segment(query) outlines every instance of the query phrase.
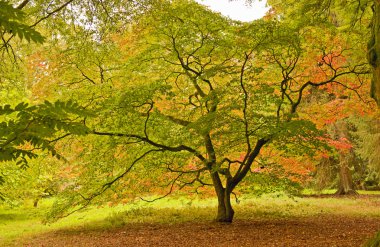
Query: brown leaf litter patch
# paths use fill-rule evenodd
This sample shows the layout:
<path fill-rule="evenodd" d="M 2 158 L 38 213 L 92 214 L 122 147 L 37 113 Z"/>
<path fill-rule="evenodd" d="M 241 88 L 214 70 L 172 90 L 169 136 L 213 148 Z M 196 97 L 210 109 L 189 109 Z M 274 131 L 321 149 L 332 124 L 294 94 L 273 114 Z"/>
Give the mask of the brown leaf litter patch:
<path fill-rule="evenodd" d="M 92 246 L 177 246 L 186 247 L 201 246 L 205 247 L 210 246 L 290 246 L 337 246 L 347 247 L 354 246 L 360 246 L 380 228 L 380 220 L 375 218 L 344 217 L 331 215 L 310 218 L 286 219 L 277 219 L 237 220 L 231 224 L 222 224 L 210 222 L 189 222 L 177 224 L 129 224 L 117 229 L 99 230 L 61 230 L 33 237 L 16 243 L 19 246 Z"/>

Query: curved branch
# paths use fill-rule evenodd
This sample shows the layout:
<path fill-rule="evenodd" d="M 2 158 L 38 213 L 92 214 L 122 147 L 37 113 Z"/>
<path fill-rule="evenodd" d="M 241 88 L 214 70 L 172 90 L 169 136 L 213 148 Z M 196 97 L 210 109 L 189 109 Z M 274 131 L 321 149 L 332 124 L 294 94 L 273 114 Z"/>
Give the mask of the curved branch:
<path fill-rule="evenodd" d="M 240 182 L 246 175 L 250 170 L 250 168 L 253 162 L 260 152 L 262 147 L 268 142 L 269 142 L 269 139 L 259 139 L 256 143 L 255 147 L 249 155 L 247 161 L 239 167 L 239 169 L 233 177 L 232 176 L 231 183 L 231 190 L 232 192 L 233 188 L 237 186 Z"/>
<path fill-rule="evenodd" d="M 316 83 L 311 81 L 308 81 L 301 86 L 299 90 L 295 91 L 298 92 L 298 97 L 296 101 L 292 104 L 291 113 L 295 113 L 298 106 L 301 102 L 303 95 L 303 91 L 309 86 L 319 87 L 330 83 L 337 83 L 341 85 L 343 85 L 343 84 L 335 80 L 338 78 L 345 75 L 351 75 L 349 74 L 358 75 L 365 75 L 370 73 L 371 72 L 366 70 L 362 71 L 356 71 L 358 67 L 359 68 L 365 66 L 365 64 L 360 64 L 362 65 L 356 65 L 353 69 L 349 69 L 348 71 L 337 73 L 337 69 L 334 69 L 334 75 L 329 79 L 325 81 Z M 356 88 L 351 88 L 347 87 L 345 88 L 354 90 Z"/>
<path fill-rule="evenodd" d="M 249 126 L 247 118 L 248 97 L 248 93 L 245 87 L 244 82 L 244 78 L 245 68 L 248 61 L 250 57 L 253 52 L 253 50 L 248 53 L 245 53 L 245 58 L 243 64 L 241 68 L 240 75 L 240 85 L 243 91 L 244 95 L 244 101 L 243 114 L 245 130 L 245 135 L 247 147 L 247 152 L 248 154 L 251 150 L 251 147 L 249 135 Z"/>
<path fill-rule="evenodd" d="M 107 136 L 124 137 L 136 139 L 140 140 L 158 148 L 164 149 L 165 151 L 176 152 L 186 151 L 192 154 L 203 162 L 206 163 L 207 159 L 201 155 L 198 151 L 188 146 L 184 145 L 174 146 L 176 147 L 169 146 L 155 142 L 146 137 L 141 136 L 133 134 L 116 133 L 108 132 L 102 132 L 94 131 L 90 134 L 100 135 L 98 136 Z"/>

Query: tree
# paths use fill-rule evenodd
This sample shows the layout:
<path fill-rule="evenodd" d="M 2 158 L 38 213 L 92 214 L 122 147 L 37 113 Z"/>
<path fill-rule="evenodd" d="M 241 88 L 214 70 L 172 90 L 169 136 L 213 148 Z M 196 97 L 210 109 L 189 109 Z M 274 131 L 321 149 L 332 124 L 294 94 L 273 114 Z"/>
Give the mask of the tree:
<path fill-rule="evenodd" d="M 351 34 L 361 33 L 361 38 L 356 43 L 360 43 L 367 40 L 367 58 L 369 63 L 373 69 L 370 95 L 380 106 L 380 83 L 378 58 L 380 53 L 379 38 L 379 29 L 380 3 L 376 0 L 353 1 L 333 0 L 321 0 L 303 1 L 287 0 L 283 1 L 271 0 L 267 2 L 273 7 L 272 14 L 281 14 L 296 20 L 296 22 L 305 22 L 311 25 L 318 25 L 321 23 L 328 23 L 336 26 Z"/>
<path fill-rule="evenodd" d="M 352 146 L 349 142 L 349 132 L 347 124 L 343 119 L 334 124 L 333 129 L 334 134 L 339 143 L 335 143 L 341 146 L 338 148 L 339 160 L 339 178 L 338 189 L 336 194 L 340 195 L 353 194 L 357 194 L 354 184 L 350 167 L 355 163 L 355 159 L 354 152 Z"/>
<path fill-rule="evenodd" d="M 61 216 L 67 208 L 74 204 L 74 211 L 86 206 L 105 192 L 113 188 L 135 169 L 155 168 L 161 171 L 165 170 L 178 175 L 170 176 L 169 193 L 185 186 L 213 186 L 218 199 L 218 210 L 216 220 L 220 222 L 232 222 L 234 214 L 231 204 L 231 194 L 249 173 L 253 164 L 265 146 L 285 151 L 285 156 L 297 153 L 311 153 L 322 144 L 317 137 L 322 134 L 314 124 L 297 115 L 299 107 L 309 88 L 335 84 L 346 86 L 348 82 L 353 83 L 368 72 L 366 64 L 351 64 L 347 58 L 351 53 L 342 47 L 327 47 L 323 49 L 312 42 L 320 33 L 306 32 L 299 27 L 293 28 L 274 20 L 266 21 L 262 20 L 246 24 L 231 21 L 207 10 L 203 7 L 190 1 L 163 2 L 151 9 L 125 35 L 128 46 L 120 50 L 125 57 L 126 76 L 117 84 L 117 88 L 102 102 L 105 106 L 95 119 L 88 119 L 86 123 L 96 136 L 107 136 L 112 140 L 117 140 L 130 158 L 129 165 L 106 176 L 106 181 L 98 188 L 81 184 L 74 185 L 74 196 L 57 206 L 56 215 Z M 322 70 L 325 76 L 313 78 L 315 70 Z M 141 168 L 136 167 L 142 162 Z"/>
<path fill-rule="evenodd" d="M 137 183 L 148 182 L 138 190 L 146 191 L 149 183 L 151 187 L 170 180 L 168 193 L 191 185 L 196 189 L 212 185 L 218 198 L 217 222 L 232 222 L 234 214 L 231 204 L 231 195 L 248 175 L 265 147 L 288 158 L 295 154 L 312 153 L 323 146 L 319 137 L 321 133 L 311 121 L 306 120 L 302 103 L 309 89 L 333 84 L 351 88 L 362 82 L 362 76 L 369 72 L 365 63 L 358 63 L 352 48 L 349 44 L 338 45 L 333 42 L 321 42 L 321 32 L 335 32 L 331 29 L 308 29 L 308 25 L 293 25 L 289 22 L 270 19 L 244 24 L 226 19 L 191 1 L 153 2 L 139 7 L 135 1 L 86 1 L 78 2 L 70 0 L 63 2 L 40 1 L 35 6 L 29 1 L 23 1 L 20 6 L 33 17 L 28 28 L 40 27 L 41 32 L 49 34 L 45 47 L 38 48 L 44 64 L 51 66 L 37 77 L 32 77 L 33 82 L 50 82 L 46 89 L 60 89 L 48 93 L 54 103 L 36 98 L 34 107 L 26 104 L 9 104 L 1 108 L 5 118 L 6 133 L 1 144 L 7 161 L 33 156 L 36 148 L 44 148 L 54 154 L 57 148 L 52 143 L 70 134 L 78 134 L 75 142 L 69 141 L 76 160 L 70 165 L 80 168 L 80 172 L 72 174 L 73 180 L 62 194 L 65 198 L 55 206 L 56 217 L 63 216 L 68 208 L 72 208 L 71 213 L 94 202 L 106 193 L 132 184 L 130 175 L 140 175 Z M 82 160 L 82 152 L 92 153 L 93 160 Z M 73 16 L 85 17 L 77 22 L 67 21 Z M 127 2 L 132 10 L 124 16 Z M 8 33 L 8 45 L 14 36 Z M 43 22 L 53 16 L 55 20 Z M 47 93 L 39 93 L 46 98 Z"/>
<path fill-rule="evenodd" d="M 373 68 L 373 77 L 371 91 L 371 95 L 376 101 L 380 106 L 380 65 L 379 61 L 380 49 L 380 35 L 378 30 L 380 29 L 380 5 L 379 1 L 374 0 L 372 5 L 373 15 L 371 26 L 371 37 L 368 43 L 368 54 L 369 62 Z"/>
<path fill-rule="evenodd" d="M 378 113 L 373 113 L 375 114 L 365 116 L 360 118 L 354 115 L 348 119 L 348 123 L 353 126 L 350 131 L 350 135 L 352 136 L 355 154 L 363 160 L 366 165 L 366 177 L 364 183 L 364 187 L 373 188 L 378 188 L 380 183 L 379 170 L 380 172 L 380 158 L 379 154 L 378 149 L 380 145 L 380 126 Z"/>

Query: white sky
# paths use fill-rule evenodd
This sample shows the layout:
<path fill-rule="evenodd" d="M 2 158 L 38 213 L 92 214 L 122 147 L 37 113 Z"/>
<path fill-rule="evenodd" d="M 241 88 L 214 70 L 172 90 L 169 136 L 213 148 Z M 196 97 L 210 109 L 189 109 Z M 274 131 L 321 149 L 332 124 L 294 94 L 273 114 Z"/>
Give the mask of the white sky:
<path fill-rule="evenodd" d="M 235 0 L 231 1 L 227 0 L 196 0 L 197 2 L 207 6 L 214 11 L 219 12 L 223 15 L 227 16 L 234 20 L 246 21 L 246 22 L 258 19 L 264 16 L 266 12 L 269 8 L 265 7 L 266 3 L 266 0 L 261 1 L 255 0 L 251 7 L 245 4 L 245 0 Z"/>

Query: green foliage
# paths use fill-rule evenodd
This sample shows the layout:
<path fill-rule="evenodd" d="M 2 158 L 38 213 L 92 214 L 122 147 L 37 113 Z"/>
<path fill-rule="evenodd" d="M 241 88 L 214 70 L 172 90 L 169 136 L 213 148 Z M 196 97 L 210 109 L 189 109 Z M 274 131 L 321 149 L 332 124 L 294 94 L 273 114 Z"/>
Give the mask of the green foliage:
<path fill-rule="evenodd" d="M 280 196 L 280 195 L 285 194 L 288 196 L 296 196 L 300 195 L 302 188 L 300 184 L 291 180 L 287 177 L 279 176 L 274 172 L 268 172 L 264 171 L 262 172 L 254 172 L 247 176 L 245 184 L 242 188 L 242 192 L 251 194 L 259 196 L 267 194 L 272 194 Z M 281 169 L 281 166 L 278 167 Z"/>
<path fill-rule="evenodd" d="M 77 104 L 70 101 L 66 102 L 57 101 L 53 104 L 46 100 L 43 104 L 30 106 L 26 103 L 22 102 L 14 107 L 10 105 L 0 106 L 0 115 L 4 119 L 0 124 L 0 161 L 17 161 L 17 164 L 24 168 L 27 166 L 27 158 L 35 158 L 37 155 L 32 151 L 35 149 L 40 149 L 43 151 L 48 151 L 53 155 L 60 157 L 55 151 L 50 139 L 57 133 L 68 133 L 78 135 L 83 135 L 89 132 L 88 128 L 83 123 L 70 119 L 74 117 L 85 117 L 90 115 L 89 111 L 85 110 Z M 21 148 L 25 144 L 30 144 L 30 148 Z"/>
<path fill-rule="evenodd" d="M 63 157 L 58 153 L 54 147 L 54 142 L 70 134 L 77 135 L 85 135 L 90 131 L 80 119 L 92 115 L 92 113 L 72 101 L 63 102 L 59 101 L 52 103 L 47 101 L 38 105 L 29 105 L 28 103 L 22 102 L 13 107 L 9 105 L 0 106 L 0 116 L 2 121 L 0 123 L 0 162 L 14 162 L 22 169 L 28 168 L 28 160 L 37 158 L 39 153 L 46 151 L 52 155 L 59 159 Z M 4 180 L 3 175 L 0 176 Z"/>
<path fill-rule="evenodd" d="M 1 0 L 0 3 L 0 34 L 4 41 L 4 37 L 5 33 L 17 35 L 20 39 L 25 39 L 29 42 L 32 41 L 38 43 L 44 43 L 44 37 L 38 32 L 33 28 L 25 24 L 26 19 L 26 15 L 23 11 L 13 7 L 11 4 L 5 1 Z"/>
<path fill-rule="evenodd" d="M 39 152 L 37 157 L 28 161 L 28 169 L 24 170 L 17 166 L 16 166 L 14 162 L 2 162 L 0 168 L 0 174 L 4 179 L 4 183 L 0 186 L 0 190 L 3 194 L 3 205 L 19 206 L 29 202 L 31 207 L 34 203 L 36 207 L 40 205 L 39 201 L 43 198 L 48 198 L 53 196 L 58 193 L 63 186 L 71 181 L 68 177 L 67 161 L 57 159 L 46 153 Z"/>
<path fill-rule="evenodd" d="M 296 119 L 288 122 L 284 122 L 278 126 L 277 138 L 273 141 L 273 145 L 276 149 L 285 151 L 285 155 L 290 156 L 298 156 L 304 154 L 306 154 L 310 156 L 314 156 L 317 152 L 322 151 L 331 150 L 327 143 L 321 138 L 325 133 L 325 132 L 317 128 L 317 126 L 312 121 L 300 119 Z"/>
<path fill-rule="evenodd" d="M 268 4 L 274 7 L 278 14 L 294 19 L 295 22 L 301 24 L 302 22 L 307 24 L 318 25 L 322 23 L 332 25 L 343 27 L 353 27 L 356 23 L 365 22 L 368 17 L 373 0 L 356 1 L 336 0 L 307 0 L 303 1 L 291 0 L 269 0 Z"/>
<path fill-rule="evenodd" d="M 355 154 L 363 160 L 366 164 L 367 176 L 366 180 L 369 182 L 371 181 L 380 184 L 380 179 L 379 175 L 380 171 L 380 156 L 379 152 L 380 142 L 380 123 L 376 114 L 374 116 L 360 117 L 356 116 L 352 116 L 348 119 L 348 123 L 351 124 L 351 129 L 350 133 L 352 137 L 353 141 L 355 145 Z"/>

